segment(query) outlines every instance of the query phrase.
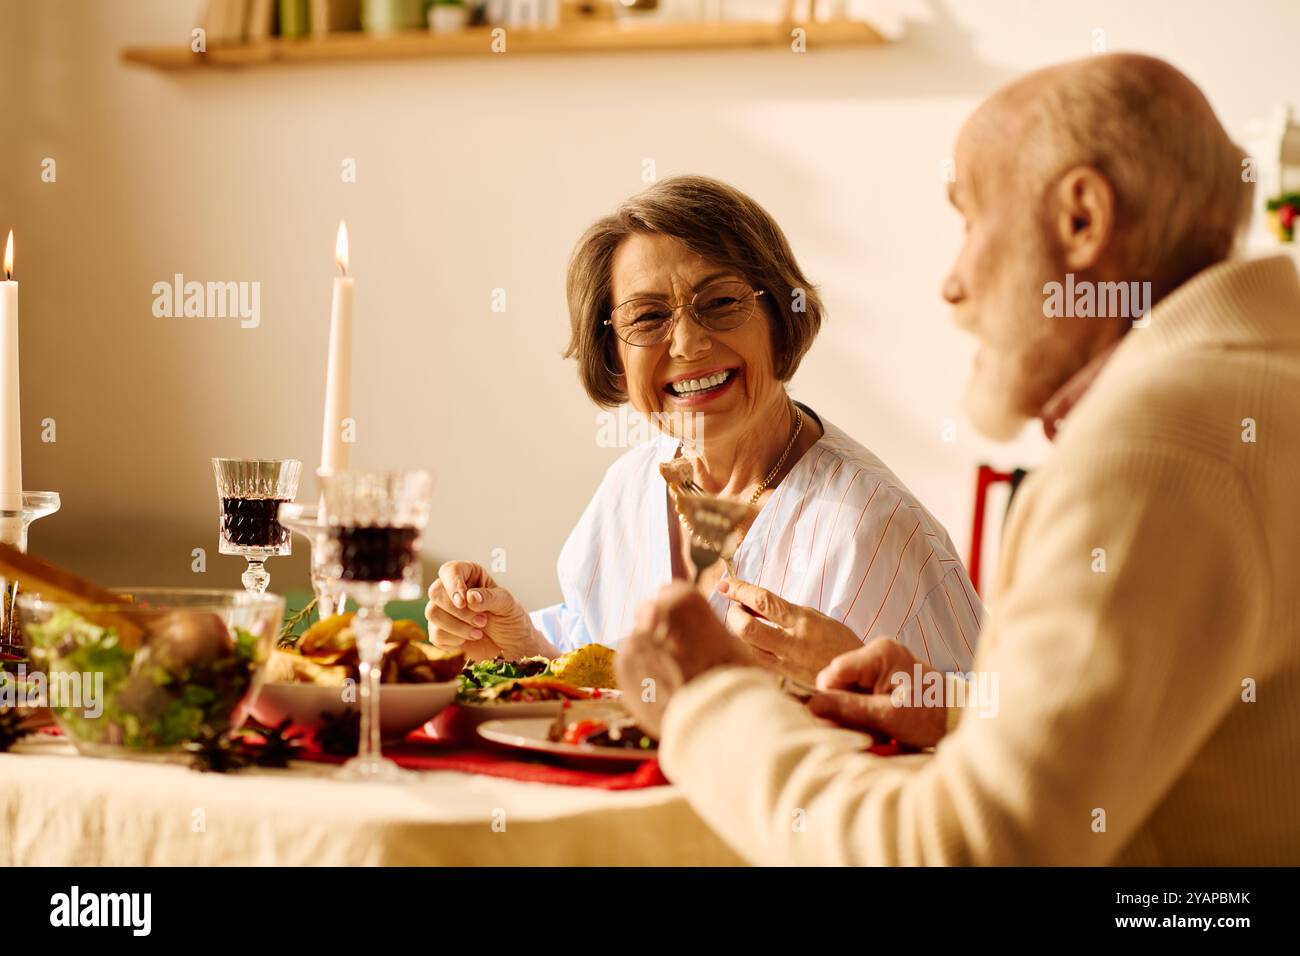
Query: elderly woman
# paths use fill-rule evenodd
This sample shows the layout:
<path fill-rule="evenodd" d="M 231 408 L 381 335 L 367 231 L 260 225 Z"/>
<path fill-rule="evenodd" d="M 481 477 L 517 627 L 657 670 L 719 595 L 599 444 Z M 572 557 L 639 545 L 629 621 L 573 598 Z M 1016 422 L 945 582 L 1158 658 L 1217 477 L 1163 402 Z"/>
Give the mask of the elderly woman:
<path fill-rule="evenodd" d="M 879 635 L 895 636 L 935 669 L 968 670 L 983 611 L 947 534 L 879 458 L 812 410 L 791 400 L 786 387 L 819 330 L 823 308 L 776 222 L 753 200 L 723 183 L 699 177 L 676 177 L 636 195 L 586 231 L 571 257 L 567 284 L 572 336 L 566 356 L 576 358 L 583 387 L 600 407 L 629 403 L 664 429 L 662 437 L 628 452 L 612 465 L 561 552 L 558 567 L 563 603 L 530 613 L 479 564 L 447 562 L 430 589 L 427 611 L 433 643 L 478 657 L 557 655 L 593 641 L 615 646 L 632 629 L 634 609 L 671 579 L 693 577 L 691 527 L 658 467 L 686 455 L 686 472 L 704 492 L 752 507 L 732 563 L 734 582 L 722 561 L 706 568 L 695 583 L 711 604 L 773 669 L 806 681 L 835 656 Z M 793 603 L 816 608 L 849 626 L 834 639 L 803 637 L 767 622 L 749 581 Z"/>

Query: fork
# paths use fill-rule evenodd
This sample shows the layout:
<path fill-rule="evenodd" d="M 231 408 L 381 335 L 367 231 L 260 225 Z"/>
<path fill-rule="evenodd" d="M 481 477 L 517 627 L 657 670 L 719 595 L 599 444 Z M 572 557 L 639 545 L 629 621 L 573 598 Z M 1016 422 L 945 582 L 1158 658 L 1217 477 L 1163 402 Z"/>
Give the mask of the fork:
<path fill-rule="evenodd" d="M 677 483 L 678 489 L 689 495 L 696 496 L 705 496 L 707 492 L 690 478 L 687 478 Z"/>
<path fill-rule="evenodd" d="M 665 473 L 670 485 L 682 496 L 680 505 L 682 513 L 690 512 L 687 519 L 695 529 L 689 541 L 692 563 L 697 567 L 694 580 L 697 585 L 703 572 L 721 558 L 727 562 L 728 573 L 732 573 L 731 562 L 740 541 L 732 536 L 736 529 L 757 511 L 752 505 L 744 505 L 709 495 L 688 476 L 680 473 L 671 477 Z M 779 690 L 804 703 L 819 692 L 814 686 L 784 674 L 778 682 Z"/>
<path fill-rule="evenodd" d="M 683 529 L 689 536 L 689 545 L 691 560 L 695 568 L 694 582 L 698 584 L 705 570 L 712 566 L 722 555 L 724 541 L 715 539 L 703 529 L 697 529 L 693 535 L 684 525 Z M 679 495 L 700 498 L 706 496 L 701 488 L 693 482 L 688 480 L 677 485 L 675 489 Z M 683 512 L 688 509 L 682 507 Z"/>
<path fill-rule="evenodd" d="M 698 584 L 704 570 L 712 566 L 720 558 L 727 563 L 728 571 L 740 543 L 738 529 L 756 514 L 754 506 L 701 493 L 685 492 L 679 500 L 681 511 L 687 520 L 689 530 L 693 531 L 689 542 L 692 561 L 696 567 L 695 579 Z"/>
<path fill-rule="evenodd" d="M 693 480 L 692 470 L 688 461 L 681 456 L 659 464 L 660 474 L 671 487 L 684 493 L 695 496 L 702 496 L 707 493 Z"/>

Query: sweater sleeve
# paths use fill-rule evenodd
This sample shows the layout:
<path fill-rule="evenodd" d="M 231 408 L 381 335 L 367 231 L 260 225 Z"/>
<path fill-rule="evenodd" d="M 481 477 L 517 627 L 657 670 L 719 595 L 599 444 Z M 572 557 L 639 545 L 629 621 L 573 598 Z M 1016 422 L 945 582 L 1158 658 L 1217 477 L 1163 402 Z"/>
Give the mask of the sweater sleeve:
<path fill-rule="evenodd" d="M 930 757 L 881 758 L 863 752 L 865 738 L 821 723 L 774 689 L 757 671 L 731 669 L 705 674 L 675 695 L 666 715 L 661 757 L 667 775 L 683 788 L 692 805 L 736 850 L 755 862 L 773 864 L 1104 864 L 1134 839 L 1228 712 L 1241 703 L 1241 680 L 1264 614 L 1269 574 L 1241 478 L 1227 466 L 1183 450 L 1148 446 L 1111 448 L 1087 458 L 1055 459 L 1021 490 L 1003 546 L 1003 590 L 985 626 L 975 670 L 987 698 L 968 705 L 955 729 Z"/>

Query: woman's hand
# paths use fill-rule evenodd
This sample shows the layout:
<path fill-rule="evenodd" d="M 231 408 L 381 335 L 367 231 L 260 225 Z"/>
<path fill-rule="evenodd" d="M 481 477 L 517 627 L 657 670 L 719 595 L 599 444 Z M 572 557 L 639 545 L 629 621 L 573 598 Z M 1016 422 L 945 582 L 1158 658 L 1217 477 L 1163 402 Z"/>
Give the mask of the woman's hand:
<path fill-rule="evenodd" d="M 732 601 L 727 617 L 728 626 L 748 645 L 759 663 L 768 668 L 811 685 L 820 671 L 839 655 L 863 647 L 860 638 L 845 625 L 813 609 L 792 604 L 769 591 L 740 580 L 722 580 L 717 589 Z"/>
<path fill-rule="evenodd" d="M 437 579 L 429 588 L 429 601 L 425 610 L 431 642 L 442 650 L 463 652 L 472 659 L 490 659 L 501 655 L 509 660 L 542 654 L 549 657 L 559 656 L 557 651 L 533 625 L 527 611 L 509 591 L 498 586 L 483 566 L 469 562 L 453 561 L 441 565 Z"/>
<path fill-rule="evenodd" d="M 817 687 L 822 691 L 808 702 L 809 709 L 817 715 L 849 728 L 882 734 L 917 747 L 933 747 L 947 732 L 948 708 L 944 706 L 916 706 L 921 694 L 913 693 L 917 678 L 935 670 L 919 661 L 899 641 L 878 637 L 865 646 L 836 658 L 817 677 Z"/>
<path fill-rule="evenodd" d="M 615 662 L 618 683 L 623 692 L 623 702 L 639 725 L 657 738 L 661 735 L 663 717 L 671 698 L 679 688 L 701 674 L 716 667 L 752 665 L 753 661 L 745 646 L 728 632 L 702 595 L 687 583 L 677 581 L 665 586 L 655 597 L 638 607 L 633 631 L 620 646 Z"/>

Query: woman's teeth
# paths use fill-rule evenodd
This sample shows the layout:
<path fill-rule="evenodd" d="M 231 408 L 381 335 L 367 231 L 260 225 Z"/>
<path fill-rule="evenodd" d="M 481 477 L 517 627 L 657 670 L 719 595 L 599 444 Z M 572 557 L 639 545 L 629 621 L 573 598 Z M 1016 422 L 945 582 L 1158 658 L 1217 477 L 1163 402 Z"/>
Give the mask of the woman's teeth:
<path fill-rule="evenodd" d="M 668 387 L 670 391 L 679 396 L 697 394 L 718 387 L 728 381 L 734 370 L 727 370 L 703 378 L 686 380 L 670 383 Z"/>

